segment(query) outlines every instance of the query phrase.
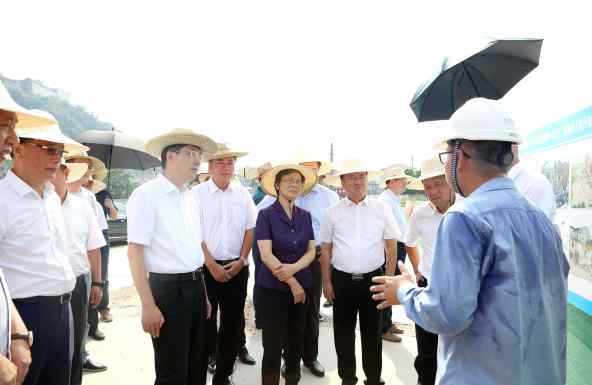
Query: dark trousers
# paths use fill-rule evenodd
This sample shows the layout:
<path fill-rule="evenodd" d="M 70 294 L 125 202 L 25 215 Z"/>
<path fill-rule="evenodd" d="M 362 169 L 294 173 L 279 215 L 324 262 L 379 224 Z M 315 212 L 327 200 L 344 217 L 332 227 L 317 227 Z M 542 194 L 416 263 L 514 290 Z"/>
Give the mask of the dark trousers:
<path fill-rule="evenodd" d="M 216 370 L 211 384 L 226 384 L 233 371 L 235 361 L 241 342 L 241 326 L 244 333 L 244 325 L 242 321 L 244 314 L 244 308 L 247 292 L 247 285 L 249 273 L 248 267 L 244 267 L 237 275 L 227 282 L 217 282 L 206 268 L 204 276 L 209 299 L 212 306 L 212 314 L 207 324 L 207 343 L 210 357 L 214 351 L 216 355 Z M 217 317 L 218 307 L 220 311 L 220 328 L 217 330 Z"/>
<path fill-rule="evenodd" d="M 157 274 L 150 273 L 149 282 L 155 301 L 165 320 L 158 338 L 152 338 L 154 352 L 156 377 L 155 385 L 205 385 L 207 376 L 207 357 L 205 347 L 205 342 L 207 307 L 205 287 L 202 274 L 197 272 L 197 280 L 183 279 L 172 279 L 179 274 Z"/>
<path fill-rule="evenodd" d="M 71 310 L 69 301 L 61 303 L 54 300 L 50 300 L 46 297 L 35 297 L 23 300 L 14 300 L 17 309 L 28 329 L 34 333 L 34 342 L 31 349 L 32 362 L 27 375 L 23 383 L 25 385 L 69 385 L 70 381 L 73 339 Z"/>
<path fill-rule="evenodd" d="M 335 296 L 333 308 L 334 328 L 334 339 L 338 362 L 338 372 L 343 384 L 353 384 L 357 383 L 356 370 L 355 345 L 355 329 L 359 313 L 363 369 L 367 379 L 366 384 L 371 385 L 384 384 L 381 380 L 382 360 L 382 312 L 376 308 L 376 302 L 371 297 L 370 287 L 372 283 L 372 277 L 382 275 L 384 270 L 380 269 L 366 275 L 360 280 L 352 280 L 352 275 L 340 271 L 334 268 L 332 272 L 332 280 Z"/>
<path fill-rule="evenodd" d="M 255 321 L 256 325 L 261 325 L 260 318 L 258 315 L 258 294 L 259 288 L 257 284 L 257 277 L 262 263 L 258 246 L 256 240 L 254 240 L 252 248 L 252 255 L 254 263 L 255 271 L 254 279 L 255 279 L 253 291 L 253 298 L 252 298 L 255 317 Z"/>
<path fill-rule="evenodd" d="M 306 364 L 317 360 L 318 356 L 319 326 L 320 301 L 322 292 L 322 277 L 319 259 L 318 258 L 310 264 L 313 278 L 313 285 L 307 293 L 306 300 L 308 303 L 306 314 L 304 335 L 305 335 L 302 359 Z"/>
<path fill-rule="evenodd" d="M 108 265 L 110 250 L 110 244 L 108 240 L 108 235 L 107 230 L 103 230 L 103 234 L 108 244 L 100 249 L 101 255 L 101 280 L 106 283 L 103 289 L 103 296 L 101 301 L 98 306 L 88 306 L 88 315 L 89 333 L 93 333 L 97 331 L 99 322 L 98 312 L 107 309 L 109 304 L 109 297 L 108 274 Z"/>
<path fill-rule="evenodd" d="M 291 293 L 260 287 L 259 293 L 260 305 L 260 313 L 262 324 L 263 345 L 262 374 L 262 385 L 279 385 L 281 360 L 283 349 L 286 366 L 285 385 L 296 385 L 300 379 L 300 366 L 305 336 L 304 331 L 308 300 L 304 303 L 294 304 L 294 299 Z M 310 294 L 310 289 L 305 289 L 307 299 Z"/>
<path fill-rule="evenodd" d="M 406 249 L 405 244 L 401 242 L 397 242 L 397 259 L 396 264 L 395 275 L 400 275 L 401 273 L 398 267 L 398 261 L 405 263 L 406 257 Z M 389 307 L 383 310 L 383 328 L 382 332 L 385 333 L 389 331 L 392 326 L 392 309 L 393 308 Z M 386 268 L 386 262 L 383 268 L 387 269 Z"/>
<path fill-rule="evenodd" d="M 428 332 L 416 324 L 415 326 L 416 334 L 416 339 L 418 354 L 414 362 L 414 366 L 418 374 L 418 383 L 421 385 L 434 385 L 437 371 L 437 357 L 438 335 Z M 419 287 L 427 287 L 427 280 L 425 277 L 417 282 Z"/>
<path fill-rule="evenodd" d="M 74 337 L 73 344 L 73 352 L 71 370 L 71 385 L 80 385 L 82 381 L 82 356 L 81 349 L 86 329 L 89 300 L 86 284 L 85 276 L 84 274 L 77 277 L 76 286 L 72 292 L 71 305 L 73 324 L 73 333 Z"/>

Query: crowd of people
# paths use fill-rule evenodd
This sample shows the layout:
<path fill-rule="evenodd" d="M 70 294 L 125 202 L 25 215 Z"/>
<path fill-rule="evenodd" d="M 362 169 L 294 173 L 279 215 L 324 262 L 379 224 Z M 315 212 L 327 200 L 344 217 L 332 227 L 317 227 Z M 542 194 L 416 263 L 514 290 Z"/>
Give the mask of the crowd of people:
<path fill-rule="evenodd" d="M 418 353 L 415 363 L 419 384 L 561 385 L 565 383 L 567 274 L 569 269 L 560 238 L 551 221 L 554 210 L 553 190 L 547 180 L 524 169 L 517 158 L 521 138 L 510 116 L 494 101 L 478 98 L 469 101 L 454 114 L 441 138 L 434 140 L 434 156 L 422 162 L 420 178 L 411 178 L 400 168 L 378 173 L 359 160 L 349 160 L 333 172 L 320 157 L 306 154 L 290 163 L 260 166 L 254 174 L 259 186 L 253 195 L 234 178 L 236 161 L 248 153 L 228 148 L 193 130 L 177 129 L 148 140 L 145 150 L 162 161 L 162 173 L 134 190 L 127 203 L 129 265 L 141 305 L 142 328 L 150 337 L 154 352 L 155 384 L 206 384 L 208 371 L 212 372 L 212 385 L 232 385 L 236 359 L 253 366 L 257 363 L 246 348 L 244 311 L 251 266 L 255 269 L 254 298 L 256 325 L 262 332 L 261 385 L 299 384 L 303 366 L 317 377 L 326 375 L 318 349 L 321 296 L 333 307 L 333 332 L 338 373 L 343 385 L 358 384 L 355 349 L 358 318 L 365 385 L 378 385 L 390 382 L 382 377 L 383 341 L 400 343 L 402 330 L 392 322 L 391 306 L 400 304 L 415 323 Z M 108 306 L 108 246 L 105 217 L 116 218 L 117 210 L 102 181 L 105 165 L 85 152 L 89 148 L 64 136 L 51 115 L 19 107 L 4 90 L 0 95 L 0 151 L 14 162 L 0 186 L 0 384 L 54 385 L 81 384 L 83 369 L 106 370 L 89 359 L 84 336 L 102 339 L 97 320 L 112 321 Z M 424 191 L 427 202 L 403 208 L 401 197 L 407 187 Z M 368 182 L 380 176 L 384 190 L 378 197 L 368 196 Z M 203 160 L 208 163 L 208 177 L 191 187 Z M 340 199 L 332 187 L 340 187 L 344 196 Z M 414 270 L 404 267 L 407 254 Z"/>

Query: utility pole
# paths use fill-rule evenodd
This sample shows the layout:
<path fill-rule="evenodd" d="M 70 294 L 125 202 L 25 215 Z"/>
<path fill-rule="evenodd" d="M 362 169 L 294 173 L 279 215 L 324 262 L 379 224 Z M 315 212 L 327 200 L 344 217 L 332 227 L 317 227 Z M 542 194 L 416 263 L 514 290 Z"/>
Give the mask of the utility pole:
<path fill-rule="evenodd" d="M 334 149 L 334 144 L 332 141 L 330 144 L 330 162 L 333 163 L 334 161 L 334 154 L 335 156 Z"/>

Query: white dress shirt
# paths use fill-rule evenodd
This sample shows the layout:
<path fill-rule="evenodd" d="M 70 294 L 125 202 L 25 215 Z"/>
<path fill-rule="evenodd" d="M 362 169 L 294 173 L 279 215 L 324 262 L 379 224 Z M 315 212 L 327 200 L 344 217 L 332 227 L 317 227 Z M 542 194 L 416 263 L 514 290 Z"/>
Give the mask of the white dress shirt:
<path fill-rule="evenodd" d="M 75 277 L 66 254 L 66 233 L 60 199 L 50 183 L 46 183 L 42 197 L 10 170 L 4 179 L 0 181 L 0 212 L 2 216 L 0 223 L 0 268 L 2 268 L 13 299 L 26 298 L 36 296 L 58 296 L 72 291 L 75 285 Z"/>
<path fill-rule="evenodd" d="M 71 193 L 73 195 L 88 201 L 98 221 L 100 230 L 107 230 L 108 226 L 104 212 L 101 206 L 98 202 L 95 196 L 91 191 L 81 187 L 79 192 Z"/>
<path fill-rule="evenodd" d="M 325 218 L 322 223 L 320 235 L 322 243 L 332 244 L 332 264 L 336 269 L 348 273 L 366 273 L 376 270 L 384 264 L 385 260 L 384 248 L 385 244 L 384 240 L 402 240 L 402 234 L 389 207 L 384 203 L 372 197 L 367 197 L 361 202 L 357 204 L 346 197 L 327 209 Z"/>
<path fill-rule="evenodd" d="M 400 197 L 395 194 L 390 190 L 386 189 L 379 195 L 378 199 L 387 204 L 391 209 L 394 215 L 396 221 L 404 237 L 407 232 L 407 219 L 401 206 L 401 201 Z M 405 240 L 401 241 L 401 242 L 405 243 Z"/>
<path fill-rule="evenodd" d="M 128 201 L 127 210 L 128 242 L 143 245 L 145 265 L 148 272 L 163 273 L 184 273 L 194 271 L 203 265 L 204 259 L 201 247 L 202 237 L 200 222 L 200 211 L 198 202 L 187 188 L 180 190 L 169 180 L 163 174 L 159 174 L 157 178 L 145 183 L 134 190 Z"/>
<path fill-rule="evenodd" d="M 406 246 L 413 247 L 417 247 L 421 239 L 421 253 L 419 266 L 419 270 L 423 276 L 430 280 L 430 275 L 437 232 L 440 222 L 444 215 L 439 212 L 428 200 L 416 206 L 410 218 L 406 238 Z"/>
<path fill-rule="evenodd" d="M 88 251 L 98 249 L 106 245 L 102 232 L 99 227 L 96 216 L 88 202 L 78 197 L 68 193 L 62 206 L 67 235 L 67 254 L 74 273 L 77 277 L 81 275 L 90 273 L 91 269 L 87 253 Z"/>
<path fill-rule="evenodd" d="M 318 247 L 321 243 L 320 236 L 321 224 L 324 219 L 327 208 L 336 204 L 339 200 L 338 194 L 332 190 L 320 184 L 316 184 L 313 188 L 307 195 L 299 197 L 295 200 L 295 205 L 311 213 L 315 242 Z M 261 210 L 270 206 L 275 202 L 276 198 L 269 195 L 267 195 L 257 204 L 257 209 Z"/>
<path fill-rule="evenodd" d="M 215 260 L 230 260 L 239 258 L 246 230 L 254 229 L 257 217 L 257 211 L 253 201 L 247 189 L 237 182 L 233 180 L 226 190 L 221 190 L 214 182 L 212 178 L 206 182 L 195 186 L 191 191 L 199 205 L 201 210 L 201 224 L 203 239 L 209 252 Z"/>
<path fill-rule="evenodd" d="M 514 181 L 517 190 L 535 206 L 544 212 L 551 221 L 553 221 L 556 208 L 553 187 L 550 182 L 543 174 L 534 172 L 530 170 L 520 161 L 508 171 L 507 176 Z"/>
<path fill-rule="evenodd" d="M 10 346 L 10 342 L 12 314 L 11 297 L 1 268 L 0 270 L 0 356 L 9 357 Z"/>

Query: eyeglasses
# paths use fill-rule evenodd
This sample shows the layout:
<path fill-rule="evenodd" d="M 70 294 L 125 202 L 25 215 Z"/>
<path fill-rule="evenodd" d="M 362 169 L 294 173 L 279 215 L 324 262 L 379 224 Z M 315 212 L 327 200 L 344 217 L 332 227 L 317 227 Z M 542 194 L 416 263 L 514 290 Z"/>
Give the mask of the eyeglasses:
<path fill-rule="evenodd" d="M 192 150 L 180 150 L 178 151 L 171 151 L 178 154 L 182 154 L 188 157 L 193 160 L 201 160 L 201 156 L 202 156 L 201 152 Z"/>
<path fill-rule="evenodd" d="M 451 151 L 441 152 L 438 154 L 440 162 L 445 165 L 455 151 L 453 150 Z M 466 158 L 470 159 L 472 157 L 460 147 L 459 149 L 463 154 Z"/>
<path fill-rule="evenodd" d="M 290 184 L 299 186 L 303 184 L 302 180 L 300 179 L 282 179 L 282 182 L 285 182 L 286 184 Z"/>
<path fill-rule="evenodd" d="M 46 145 L 43 145 L 31 142 L 24 142 L 30 144 L 39 148 L 43 150 L 47 155 L 52 156 L 58 155 L 61 157 L 68 153 L 68 152 L 59 148 L 54 147 L 50 147 Z"/>

